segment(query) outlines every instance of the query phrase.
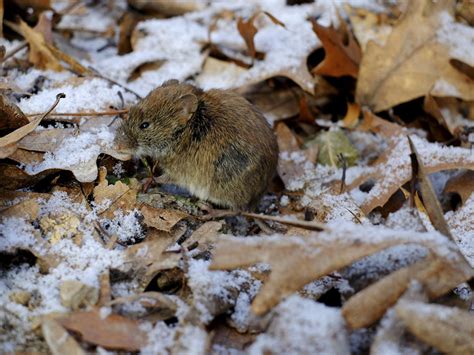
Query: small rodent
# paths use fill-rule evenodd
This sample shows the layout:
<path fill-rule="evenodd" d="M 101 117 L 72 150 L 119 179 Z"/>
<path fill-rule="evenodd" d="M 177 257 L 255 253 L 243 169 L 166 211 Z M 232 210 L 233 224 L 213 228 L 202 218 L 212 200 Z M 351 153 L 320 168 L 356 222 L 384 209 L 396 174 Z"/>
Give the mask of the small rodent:
<path fill-rule="evenodd" d="M 248 101 L 232 91 L 215 89 L 204 91 L 192 85 L 170 80 L 154 90 L 145 98 L 130 109 L 128 119 L 123 120 L 117 131 L 116 142 L 121 150 L 125 150 L 137 156 L 149 156 L 158 160 L 167 180 L 190 191 L 194 195 L 201 199 L 210 201 L 222 207 L 229 207 L 233 209 L 254 209 L 267 188 L 269 183 L 275 174 L 278 160 L 278 145 L 272 130 L 262 114 Z"/>

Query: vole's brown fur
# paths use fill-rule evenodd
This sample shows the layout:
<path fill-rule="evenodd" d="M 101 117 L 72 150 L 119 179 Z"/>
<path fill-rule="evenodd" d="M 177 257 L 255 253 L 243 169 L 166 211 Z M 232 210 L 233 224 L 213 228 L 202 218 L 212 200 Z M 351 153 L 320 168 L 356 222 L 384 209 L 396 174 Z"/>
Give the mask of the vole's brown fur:
<path fill-rule="evenodd" d="M 128 120 L 124 120 L 118 130 L 116 140 L 120 146 L 139 156 L 150 156 L 158 160 L 167 178 L 172 182 L 187 189 L 197 197 L 213 202 L 221 206 L 237 209 L 245 209 L 255 207 L 275 173 L 278 159 L 278 148 L 275 136 L 262 114 L 244 98 L 230 91 L 224 90 L 210 90 L 205 92 L 189 84 L 180 84 L 176 81 L 169 81 L 153 91 L 144 99 L 130 109 Z M 149 127 L 143 128 L 148 123 Z"/>

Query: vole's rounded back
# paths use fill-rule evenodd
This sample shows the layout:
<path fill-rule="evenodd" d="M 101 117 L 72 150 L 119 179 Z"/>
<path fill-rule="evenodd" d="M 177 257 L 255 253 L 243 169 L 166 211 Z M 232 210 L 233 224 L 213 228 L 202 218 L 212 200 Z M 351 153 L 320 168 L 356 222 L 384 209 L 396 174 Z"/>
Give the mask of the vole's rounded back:
<path fill-rule="evenodd" d="M 137 155 L 151 156 L 159 160 L 160 165 L 171 181 L 186 188 L 200 198 L 209 200 L 220 205 L 235 208 L 245 208 L 255 205 L 266 189 L 276 170 L 278 155 L 278 148 L 274 134 L 262 114 L 244 98 L 230 91 L 222 90 L 212 90 L 205 92 L 191 85 L 174 82 L 167 83 L 151 92 L 145 99 L 131 108 L 128 119 L 124 120 L 118 131 L 117 140 L 119 144 Z"/>

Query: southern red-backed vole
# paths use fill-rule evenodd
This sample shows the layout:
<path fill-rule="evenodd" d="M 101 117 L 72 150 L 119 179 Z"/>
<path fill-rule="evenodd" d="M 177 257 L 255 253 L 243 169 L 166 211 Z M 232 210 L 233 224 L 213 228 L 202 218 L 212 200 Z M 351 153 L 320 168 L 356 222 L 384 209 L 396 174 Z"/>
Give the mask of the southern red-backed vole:
<path fill-rule="evenodd" d="M 275 136 L 262 114 L 245 99 L 232 91 L 222 90 L 214 90 L 204 91 L 189 84 L 179 83 L 175 80 L 170 80 L 154 90 L 144 99 L 130 109 L 128 119 L 123 120 L 117 132 L 116 141 L 122 150 L 127 150 L 137 156 L 149 156 L 157 159 L 166 177 L 169 181 L 185 188 L 199 198 L 210 201 L 221 206 L 236 209 L 246 209 L 255 207 L 275 173 L 278 159 L 278 148 Z"/>

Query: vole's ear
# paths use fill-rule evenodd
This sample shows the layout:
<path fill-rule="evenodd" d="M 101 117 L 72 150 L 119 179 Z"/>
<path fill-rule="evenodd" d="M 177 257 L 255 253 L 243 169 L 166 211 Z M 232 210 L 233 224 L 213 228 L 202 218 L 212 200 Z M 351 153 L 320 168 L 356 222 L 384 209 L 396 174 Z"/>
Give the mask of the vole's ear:
<path fill-rule="evenodd" d="M 179 118 L 181 122 L 181 123 L 185 124 L 192 116 L 195 112 L 197 108 L 198 104 L 198 98 L 193 94 L 186 94 L 182 96 L 181 96 L 178 101 L 180 106 L 182 110 L 182 112 Z"/>
<path fill-rule="evenodd" d="M 179 81 L 175 79 L 171 79 L 166 81 L 161 85 L 161 87 L 165 87 L 169 86 L 178 85 L 179 83 Z"/>

